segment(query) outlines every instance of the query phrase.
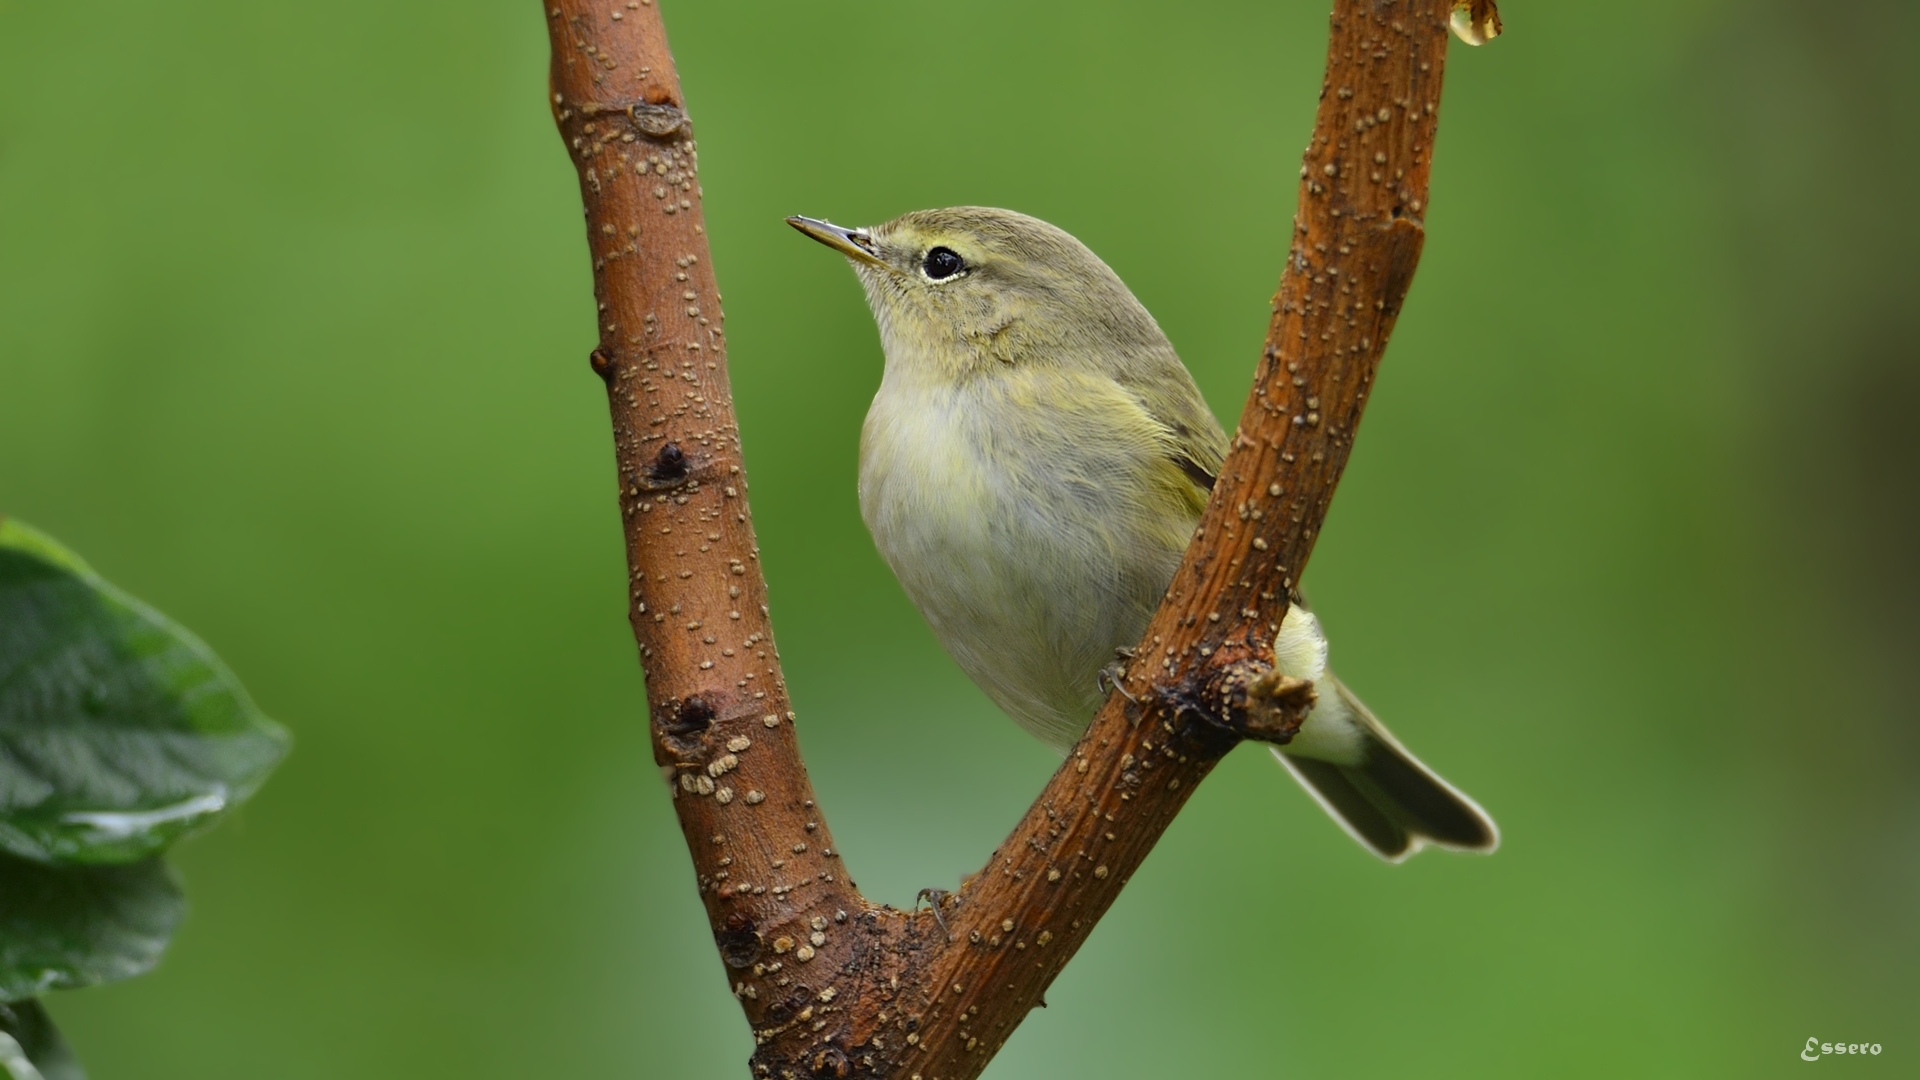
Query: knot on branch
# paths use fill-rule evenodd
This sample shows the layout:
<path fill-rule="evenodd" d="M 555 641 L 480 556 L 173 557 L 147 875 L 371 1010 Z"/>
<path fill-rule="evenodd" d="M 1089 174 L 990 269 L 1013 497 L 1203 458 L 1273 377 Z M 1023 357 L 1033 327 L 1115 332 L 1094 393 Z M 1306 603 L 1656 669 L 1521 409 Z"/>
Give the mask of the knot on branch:
<path fill-rule="evenodd" d="M 659 732 L 658 745 L 673 756 L 672 764 L 682 765 L 696 762 L 706 755 L 710 741 L 709 735 L 716 717 L 716 708 L 704 697 L 697 694 L 681 699 L 668 699 L 657 704 L 651 712 Z"/>
<path fill-rule="evenodd" d="M 759 702 L 717 685 L 681 698 L 658 698 L 649 703 L 650 718 L 654 729 L 657 764 L 693 772 L 684 778 L 697 783 L 689 789 L 700 795 L 713 794 L 714 782 L 740 764 L 735 756 L 753 743 L 753 736 L 747 733 L 779 724 L 776 718 L 766 713 Z"/>
<path fill-rule="evenodd" d="M 710 453 L 702 453 L 697 446 L 691 452 L 676 441 L 670 439 L 663 442 L 650 458 L 643 458 L 638 466 L 625 473 L 625 486 L 631 489 L 630 494 L 637 495 L 643 492 L 656 495 L 684 487 L 689 491 L 699 488 L 698 473 L 707 470 L 710 476 L 715 457 Z"/>
<path fill-rule="evenodd" d="M 643 134 L 656 138 L 664 138 L 674 134 L 686 126 L 687 116 L 683 110 L 671 104 L 656 104 L 640 102 L 628 106 L 626 110 L 638 130 Z"/>
<path fill-rule="evenodd" d="M 650 102 L 643 100 L 620 102 L 587 101 L 578 101 L 575 106 L 582 117 L 590 118 L 621 113 L 628 117 L 637 133 L 655 139 L 665 139 L 678 133 L 688 125 L 687 113 L 678 106 L 669 102 Z"/>
<path fill-rule="evenodd" d="M 1254 659 L 1245 659 L 1227 665 L 1213 678 L 1210 689 L 1219 722 L 1242 738 L 1280 745 L 1290 742 L 1316 703 L 1317 697 L 1311 680 L 1286 675 L 1270 663 Z"/>
<path fill-rule="evenodd" d="M 689 470 L 689 463 L 686 455 L 676 442 L 667 441 L 659 449 L 646 471 L 646 479 L 654 485 L 661 487 L 676 485 L 687 477 Z"/>
<path fill-rule="evenodd" d="M 760 958 L 764 943 L 763 935 L 759 933 L 752 918 L 743 912 L 735 911 L 729 913 L 722 926 L 715 934 L 716 945 L 723 962 L 732 969 L 748 969 Z"/>

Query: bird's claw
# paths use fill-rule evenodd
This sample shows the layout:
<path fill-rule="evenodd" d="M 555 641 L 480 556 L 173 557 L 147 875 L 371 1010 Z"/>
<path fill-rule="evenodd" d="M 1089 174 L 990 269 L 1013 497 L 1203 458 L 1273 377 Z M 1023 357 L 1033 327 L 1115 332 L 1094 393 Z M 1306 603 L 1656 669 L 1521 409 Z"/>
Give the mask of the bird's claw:
<path fill-rule="evenodd" d="M 928 902 L 934 918 L 948 941 L 952 941 L 952 935 L 945 923 L 940 910 L 941 905 L 951 894 L 947 890 L 928 887 L 918 891 L 915 901 L 915 911 L 923 900 Z"/>
<path fill-rule="evenodd" d="M 1141 700 L 1125 687 L 1126 667 L 1119 659 L 1098 671 L 1095 684 L 1102 695 L 1116 690 L 1130 702 L 1137 705 Z M 1131 659 L 1132 650 L 1115 650 L 1126 659 Z"/>

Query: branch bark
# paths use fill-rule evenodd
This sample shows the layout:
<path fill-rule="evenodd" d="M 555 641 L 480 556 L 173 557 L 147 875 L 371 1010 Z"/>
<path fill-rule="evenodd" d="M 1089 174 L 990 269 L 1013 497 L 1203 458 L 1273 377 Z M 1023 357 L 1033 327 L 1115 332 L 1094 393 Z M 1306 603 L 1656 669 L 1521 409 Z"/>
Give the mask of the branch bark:
<path fill-rule="evenodd" d="M 695 142 L 657 7 L 649 0 L 549 0 L 552 112 L 580 175 L 601 329 L 590 363 L 608 387 L 630 574 L 630 615 L 646 677 L 655 759 L 671 789 L 719 956 L 755 1035 L 754 1076 L 963 1079 L 977 1076 L 1091 931 L 1202 779 L 1242 737 L 1286 741 L 1311 699 L 1272 671 L 1269 645 L 1299 580 L 1346 460 L 1374 374 L 1418 261 L 1452 0 L 1336 0 L 1319 110 L 1301 171 L 1294 233 L 1253 387 L 1203 522 L 1117 693 L 988 864 L 928 912 L 870 904 L 845 876 L 800 758 L 766 605 L 726 367 L 720 301 L 704 233 Z"/>

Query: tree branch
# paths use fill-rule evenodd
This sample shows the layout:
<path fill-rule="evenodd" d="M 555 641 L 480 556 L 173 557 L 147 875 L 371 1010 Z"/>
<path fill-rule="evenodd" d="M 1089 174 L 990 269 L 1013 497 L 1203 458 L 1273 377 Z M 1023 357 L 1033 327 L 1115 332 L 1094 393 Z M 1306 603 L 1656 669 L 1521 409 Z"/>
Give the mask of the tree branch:
<path fill-rule="evenodd" d="M 646 676 L 655 758 L 670 786 L 720 957 L 756 1037 L 751 1069 L 759 1077 L 917 1077 L 962 1080 L 977 1076 L 1091 931 L 1200 781 L 1243 736 L 1284 743 L 1311 705 L 1311 687 L 1273 671 L 1270 644 L 1313 546 L 1419 255 L 1451 0 L 1336 0 L 1319 111 L 1302 169 L 1295 230 L 1252 392 L 1202 524 L 1117 693 L 987 866 L 927 912 L 871 905 L 845 876 L 800 758 L 765 603 L 726 368 L 719 298 L 704 233 L 695 145 L 658 11 L 649 0 L 551 0 L 551 107 L 580 175 L 601 328 L 591 365 L 608 386 L 630 573 L 630 615 Z"/>

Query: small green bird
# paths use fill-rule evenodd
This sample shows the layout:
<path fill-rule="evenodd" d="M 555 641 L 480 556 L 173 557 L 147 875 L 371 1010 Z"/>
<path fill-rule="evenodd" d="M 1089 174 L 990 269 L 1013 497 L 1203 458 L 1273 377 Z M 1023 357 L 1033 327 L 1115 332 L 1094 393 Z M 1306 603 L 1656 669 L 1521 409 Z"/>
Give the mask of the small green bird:
<path fill-rule="evenodd" d="M 1227 451 L 1227 439 L 1162 330 L 1111 269 L 1073 236 L 1040 220 L 998 208 L 959 207 L 910 213 L 870 229 L 850 229 L 799 216 L 787 219 L 796 229 L 846 255 L 861 281 L 879 329 L 886 365 L 860 440 L 859 496 L 863 517 L 882 556 L 954 660 L 1014 721 L 1063 754 L 1080 737 L 1104 698 L 1102 676 L 1120 650 L 1136 644 L 1181 561 Z M 1326 642 L 1314 617 L 1295 604 L 1275 637 L 1276 663 L 1284 673 L 1314 680 L 1319 701 L 1293 741 L 1274 755 L 1356 839 L 1383 858 L 1397 862 L 1426 844 L 1488 852 L 1498 846 L 1497 828 L 1480 807 L 1413 758 L 1326 668 Z"/>

